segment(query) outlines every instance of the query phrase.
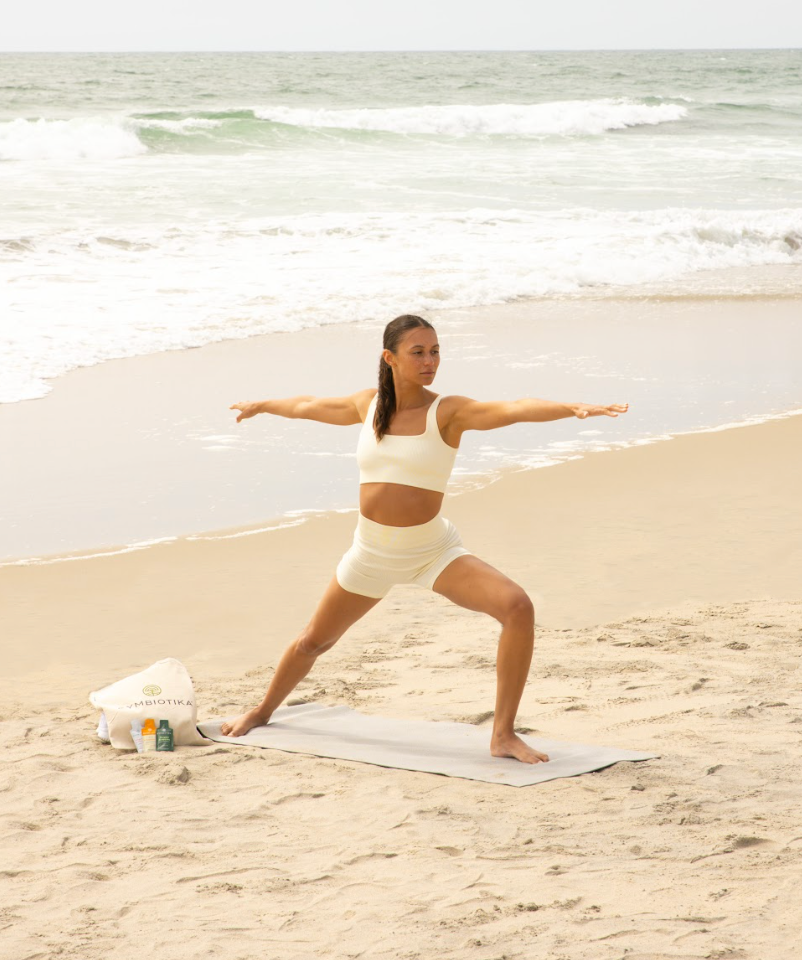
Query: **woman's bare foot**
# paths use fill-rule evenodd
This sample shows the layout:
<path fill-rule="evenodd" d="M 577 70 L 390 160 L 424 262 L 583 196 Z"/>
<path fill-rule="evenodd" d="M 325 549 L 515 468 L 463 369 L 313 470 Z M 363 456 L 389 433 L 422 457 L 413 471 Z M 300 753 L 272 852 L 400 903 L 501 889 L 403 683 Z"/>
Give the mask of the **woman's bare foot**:
<path fill-rule="evenodd" d="M 539 752 L 530 747 L 519 737 L 515 733 L 493 736 L 491 740 L 491 755 L 495 757 L 506 757 L 516 759 L 522 762 L 533 764 L 550 761 L 548 755 Z"/>
<path fill-rule="evenodd" d="M 254 708 L 232 721 L 224 722 L 221 726 L 221 732 L 224 736 L 237 737 L 244 736 L 248 731 L 254 727 L 267 724 L 270 718 L 270 714 L 266 715 L 260 712 L 260 708 Z"/>

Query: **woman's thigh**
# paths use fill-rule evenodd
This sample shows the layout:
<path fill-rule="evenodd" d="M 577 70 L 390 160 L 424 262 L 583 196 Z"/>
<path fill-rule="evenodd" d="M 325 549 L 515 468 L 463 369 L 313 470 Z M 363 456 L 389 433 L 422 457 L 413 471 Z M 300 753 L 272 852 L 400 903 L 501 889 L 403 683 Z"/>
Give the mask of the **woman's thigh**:
<path fill-rule="evenodd" d="M 367 597 L 347 591 L 341 587 L 334 576 L 326 589 L 303 633 L 304 640 L 311 645 L 327 647 L 332 645 L 356 622 L 378 603 L 378 599 Z"/>
<path fill-rule="evenodd" d="M 458 605 L 468 609 L 489 614 L 501 622 L 514 606 L 530 606 L 531 602 L 523 589 L 511 579 L 484 561 L 473 555 L 458 557 L 437 577 L 432 589 Z"/>

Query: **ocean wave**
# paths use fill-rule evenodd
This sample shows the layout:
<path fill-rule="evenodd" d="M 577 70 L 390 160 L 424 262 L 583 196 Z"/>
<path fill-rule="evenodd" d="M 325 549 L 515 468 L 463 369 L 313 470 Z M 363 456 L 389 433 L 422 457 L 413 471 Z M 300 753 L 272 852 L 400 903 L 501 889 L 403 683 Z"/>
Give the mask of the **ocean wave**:
<path fill-rule="evenodd" d="M 35 120 L 20 118 L 0 123 L 0 160 L 74 160 L 78 159 L 107 160 L 138 156 L 147 152 L 147 148 L 138 138 L 128 122 L 97 117 L 62 120 L 50 120 L 42 118 Z"/>
<path fill-rule="evenodd" d="M 226 144 L 267 149 L 279 138 L 282 143 L 289 128 L 300 136 L 325 131 L 453 137 L 498 136 L 529 138 L 587 136 L 634 127 L 674 122 L 685 118 L 688 108 L 677 103 L 618 100 L 587 100 L 524 105 L 505 104 L 403 107 L 341 110 L 292 108 L 281 106 L 209 112 L 200 111 L 187 115 L 171 112 L 115 117 L 76 117 L 68 119 L 17 119 L 0 123 L 0 160 L 108 160 L 135 157 L 151 152 L 226 149 Z"/>
<path fill-rule="evenodd" d="M 650 104 L 629 100 L 600 99 L 533 104 L 457 105 L 334 110 L 326 109 L 303 109 L 278 106 L 257 108 L 253 112 L 258 119 L 299 127 L 392 132 L 402 134 L 444 135 L 454 137 L 498 135 L 530 137 L 598 135 L 606 132 L 644 125 L 654 125 L 682 120 L 687 114 L 687 108 L 678 104 L 666 103 Z"/>

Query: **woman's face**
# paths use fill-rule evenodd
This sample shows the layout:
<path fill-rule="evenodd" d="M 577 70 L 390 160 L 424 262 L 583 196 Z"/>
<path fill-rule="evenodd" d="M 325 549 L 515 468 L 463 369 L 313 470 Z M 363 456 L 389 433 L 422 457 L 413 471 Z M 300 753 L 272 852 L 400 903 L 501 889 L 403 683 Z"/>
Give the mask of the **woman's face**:
<path fill-rule="evenodd" d="M 392 366 L 395 377 L 425 387 L 432 383 L 436 374 L 440 360 L 439 346 L 436 333 L 432 328 L 417 327 L 408 331 L 401 340 L 395 353 L 385 349 L 383 356 L 386 362 Z"/>

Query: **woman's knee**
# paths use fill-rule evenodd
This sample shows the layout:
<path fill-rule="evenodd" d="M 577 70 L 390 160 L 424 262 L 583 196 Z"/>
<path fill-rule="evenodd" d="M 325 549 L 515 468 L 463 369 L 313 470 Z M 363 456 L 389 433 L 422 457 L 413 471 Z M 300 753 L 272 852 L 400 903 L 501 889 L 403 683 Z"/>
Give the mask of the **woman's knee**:
<path fill-rule="evenodd" d="M 522 588 L 517 588 L 511 591 L 505 602 L 502 622 L 506 624 L 511 622 L 523 626 L 534 626 L 535 612 L 534 606 L 530 598 Z"/>
<path fill-rule="evenodd" d="M 295 647 L 296 651 L 305 655 L 316 657 L 324 653 L 336 644 L 338 637 L 325 636 L 308 627 L 304 629 L 295 642 Z"/>

